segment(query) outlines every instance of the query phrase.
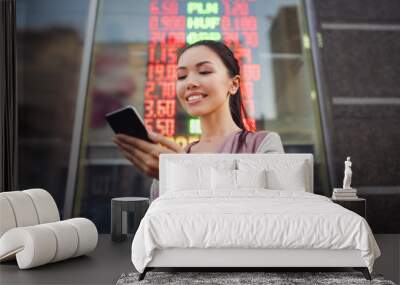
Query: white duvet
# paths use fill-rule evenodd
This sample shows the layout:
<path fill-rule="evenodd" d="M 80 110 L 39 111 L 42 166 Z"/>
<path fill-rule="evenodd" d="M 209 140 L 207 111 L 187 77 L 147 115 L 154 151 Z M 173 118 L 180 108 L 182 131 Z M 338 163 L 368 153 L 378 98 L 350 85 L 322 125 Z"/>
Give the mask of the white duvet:
<path fill-rule="evenodd" d="M 329 249 L 359 249 L 367 267 L 371 273 L 374 261 L 381 254 L 369 226 L 364 218 L 334 203 L 324 196 L 304 192 L 257 189 L 239 190 L 241 191 L 210 193 L 194 191 L 174 192 L 164 194 L 153 202 L 142 220 L 132 243 L 132 261 L 136 269 L 141 273 L 152 259 L 154 250 L 168 248 L 276 248 Z"/>

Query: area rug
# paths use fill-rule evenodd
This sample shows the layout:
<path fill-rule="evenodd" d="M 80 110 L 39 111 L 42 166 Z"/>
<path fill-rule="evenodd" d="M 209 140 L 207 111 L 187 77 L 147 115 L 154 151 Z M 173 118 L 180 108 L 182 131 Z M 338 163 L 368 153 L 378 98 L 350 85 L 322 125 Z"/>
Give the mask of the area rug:
<path fill-rule="evenodd" d="M 146 274 L 145 280 L 138 281 L 139 273 L 126 273 L 121 275 L 116 284 L 118 285 L 151 284 L 156 284 L 160 285 L 167 284 L 177 285 L 192 284 L 211 284 L 215 285 L 219 284 L 226 285 L 239 284 L 237 285 L 250 284 L 285 285 L 310 284 L 326 284 L 331 285 L 362 284 L 397 285 L 393 282 L 385 279 L 380 275 L 372 274 L 373 281 L 366 280 L 361 272 L 157 272 L 151 271 Z"/>

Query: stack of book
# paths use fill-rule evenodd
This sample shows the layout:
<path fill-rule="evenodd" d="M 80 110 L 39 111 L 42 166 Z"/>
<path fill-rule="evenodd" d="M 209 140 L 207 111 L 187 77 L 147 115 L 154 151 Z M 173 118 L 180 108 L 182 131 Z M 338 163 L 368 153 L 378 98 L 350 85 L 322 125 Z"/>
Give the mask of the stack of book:
<path fill-rule="evenodd" d="M 334 188 L 332 199 L 343 200 L 349 199 L 349 200 L 358 198 L 357 195 L 357 190 L 354 188 L 350 189 Z"/>

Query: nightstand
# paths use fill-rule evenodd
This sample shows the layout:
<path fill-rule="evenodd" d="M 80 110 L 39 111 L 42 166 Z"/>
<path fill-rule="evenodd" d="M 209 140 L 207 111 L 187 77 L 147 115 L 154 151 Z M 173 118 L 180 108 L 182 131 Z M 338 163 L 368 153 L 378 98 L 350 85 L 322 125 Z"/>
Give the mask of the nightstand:
<path fill-rule="evenodd" d="M 134 234 L 139 226 L 141 220 L 144 216 L 149 206 L 149 199 L 144 197 L 122 197 L 118 198 L 113 198 L 111 201 L 111 235 L 112 241 L 123 241 L 127 239 L 128 229 L 128 212 L 134 215 L 134 226 L 132 234 Z"/>
<path fill-rule="evenodd" d="M 358 214 L 364 218 L 366 219 L 366 199 L 362 198 L 346 199 L 347 200 L 341 199 L 343 200 L 337 199 L 333 199 L 331 198 L 332 201 L 344 207 L 345 208 L 350 210 Z"/>

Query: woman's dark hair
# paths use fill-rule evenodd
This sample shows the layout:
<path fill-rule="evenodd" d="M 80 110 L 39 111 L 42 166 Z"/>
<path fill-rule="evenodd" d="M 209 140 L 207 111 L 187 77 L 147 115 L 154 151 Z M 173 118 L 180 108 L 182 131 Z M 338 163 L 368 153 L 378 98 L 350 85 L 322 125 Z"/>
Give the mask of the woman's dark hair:
<path fill-rule="evenodd" d="M 240 67 L 238 62 L 230 48 L 226 46 L 223 42 L 210 40 L 202 40 L 194 43 L 185 47 L 179 51 L 178 59 L 185 51 L 193 47 L 198 46 L 205 46 L 209 48 L 215 52 L 223 62 L 227 69 L 231 78 L 237 75 L 240 75 Z M 236 93 L 232 96 L 230 96 L 229 101 L 230 111 L 232 118 L 237 126 L 242 130 L 239 137 L 238 147 L 237 150 L 239 150 L 246 141 L 246 137 L 249 132 L 244 124 L 243 119 L 247 119 L 248 116 L 242 101 L 241 88 L 239 87 Z"/>

